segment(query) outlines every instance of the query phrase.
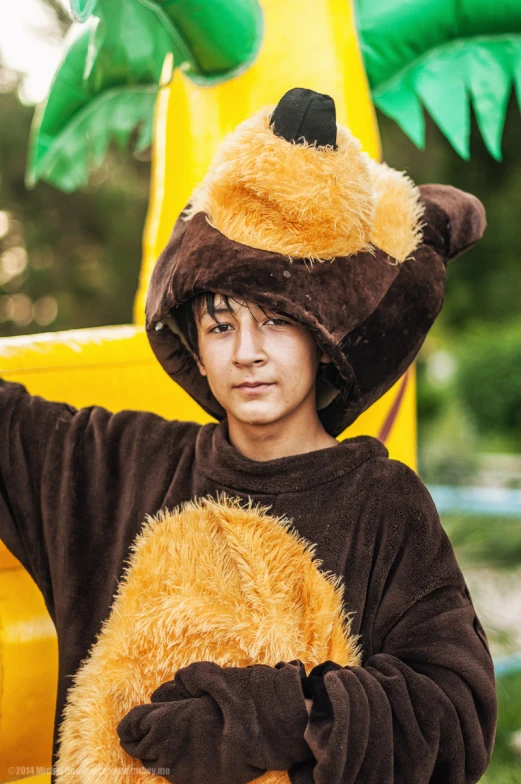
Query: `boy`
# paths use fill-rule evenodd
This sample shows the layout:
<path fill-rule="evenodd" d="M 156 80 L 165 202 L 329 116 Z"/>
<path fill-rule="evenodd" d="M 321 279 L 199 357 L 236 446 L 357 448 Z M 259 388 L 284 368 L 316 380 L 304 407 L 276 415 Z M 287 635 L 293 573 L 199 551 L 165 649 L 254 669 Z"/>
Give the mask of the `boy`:
<path fill-rule="evenodd" d="M 201 426 L 127 410 L 114 415 L 97 406 L 81 410 L 29 396 L 21 385 L 0 383 L 3 434 L 0 455 L 0 535 L 41 587 L 60 640 L 60 668 L 54 751 L 69 683 L 109 614 L 124 562 L 146 514 L 218 491 L 270 506 L 270 514 L 290 517 L 300 535 L 315 543 L 324 569 L 343 576 L 345 605 L 353 614 L 352 632 L 361 636 L 362 666 L 344 667 L 333 661 L 320 662 L 306 677 L 298 660 L 266 669 L 266 693 L 281 695 L 261 707 L 262 694 L 249 691 L 250 669 L 196 661 L 158 689 L 148 704 L 135 706 L 116 728 L 122 745 L 130 756 L 173 773 L 165 778 L 177 784 L 250 781 L 260 775 L 258 750 L 246 742 L 250 731 L 263 739 L 263 769 L 287 769 L 292 782 L 351 784 L 477 782 L 487 767 L 493 748 L 497 715 L 494 672 L 486 637 L 429 493 L 413 470 L 390 457 L 379 439 L 363 435 L 337 443 L 335 437 L 396 382 L 416 356 L 443 303 L 445 264 L 479 240 L 486 222 L 480 201 L 449 186 L 415 186 L 400 174 L 369 160 L 346 129 L 336 125 L 334 104 L 330 97 L 296 87 L 283 97 L 273 112 L 270 106 L 239 126 L 222 145 L 208 174 L 191 198 L 154 270 L 147 298 L 147 336 L 162 367 L 220 422 Z M 175 746 L 181 729 L 195 741 L 183 749 Z M 182 698 L 192 714 L 177 712 Z M 223 733 L 220 710 L 231 721 Z"/>

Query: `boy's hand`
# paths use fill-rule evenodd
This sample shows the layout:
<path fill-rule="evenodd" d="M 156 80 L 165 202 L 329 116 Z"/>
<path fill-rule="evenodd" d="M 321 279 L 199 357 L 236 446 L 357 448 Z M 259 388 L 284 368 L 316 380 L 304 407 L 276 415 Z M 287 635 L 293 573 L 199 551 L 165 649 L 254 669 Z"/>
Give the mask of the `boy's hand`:
<path fill-rule="evenodd" d="M 265 770 L 289 770 L 294 764 L 314 759 L 313 755 L 304 737 L 312 700 L 305 700 L 304 687 L 306 676 L 304 664 L 297 659 L 289 663 L 280 662 L 274 667 L 258 664 L 241 667 L 223 667 L 211 661 L 194 662 L 178 670 L 174 679 L 159 686 L 151 696 L 151 703 L 182 700 L 210 695 L 220 710 L 227 729 L 226 743 L 229 737 L 242 737 L 244 757 L 249 763 Z"/>
<path fill-rule="evenodd" d="M 246 762 L 245 738 L 241 732 L 223 737 L 224 718 L 218 706 L 210 695 L 187 698 L 180 694 L 168 702 L 155 702 L 134 707 L 118 724 L 117 731 L 122 748 L 130 755 L 140 760 L 146 769 L 155 775 L 160 775 L 173 784 L 222 784 L 223 780 L 230 784 L 246 784 L 263 775 L 267 770 Z"/>

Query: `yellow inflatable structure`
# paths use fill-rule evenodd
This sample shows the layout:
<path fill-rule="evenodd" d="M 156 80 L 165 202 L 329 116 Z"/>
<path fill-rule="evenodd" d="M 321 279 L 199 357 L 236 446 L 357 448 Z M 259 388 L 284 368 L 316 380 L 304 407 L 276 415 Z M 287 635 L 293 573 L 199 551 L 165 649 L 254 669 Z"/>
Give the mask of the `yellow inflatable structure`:
<path fill-rule="evenodd" d="M 80 407 L 95 404 L 117 411 L 126 408 L 152 411 L 165 417 L 206 422 L 212 419 L 165 374 L 151 353 L 143 328 L 146 287 L 155 260 L 168 239 L 174 220 L 187 201 L 193 187 L 203 176 L 217 146 L 228 131 L 265 104 L 276 103 L 286 90 L 301 85 L 333 96 L 339 122 L 349 127 L 373 157 L 380 157 L 378 129 L 357 40 L 351 6 L 343 0 L 316 3 L 309 0 L 263 0 L 265 32 L 257 61 L 242 74 L 212 87 L 192 83 L 181 70 L 173 72 L 171 56 L 166 57 L 161 88 L 156 105 L 151 198 L 144 238 L 144 255 L 139 289 L 135 298 L 134 324 L 51 333 L 0 340 L 0 377 L 23 383 L 31 393 Z M 27 573 L 0 542 L 0 782 L 31 777 L 34 782 L 50 782 L 51 749 L 57 674 L 57 646 L 54 628 L 39 592 Z M 387 446 L 391 456 L 416 469 L 415 373 L 413 367 L 339 438 L 365 433 L 378 436 Z"/>

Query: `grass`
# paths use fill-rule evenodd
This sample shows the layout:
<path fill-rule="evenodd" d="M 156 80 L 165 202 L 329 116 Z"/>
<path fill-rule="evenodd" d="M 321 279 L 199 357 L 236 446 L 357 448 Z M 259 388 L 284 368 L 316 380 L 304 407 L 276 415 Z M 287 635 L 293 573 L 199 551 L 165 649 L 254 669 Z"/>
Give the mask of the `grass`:
<path fill-rule="evenodd" d="M 518 569 L 521 564 L 521 520 L 517 518 L 467 515 L 442 515 L 442 523 L 453 545 L 458 562 L 463 570 L 474 566 L 485 567 L 504 573 Z M 485 774 L 480 781 L 484 784 L 521 784 L 521 756 L 512 749 L 511 740 L 514 733 L 521 730 L 521 671 L 497 678 L 498 712 L 498 721 L 494 749 L 490 764 Z M 506 652 L 510 652 L 508 635 L 505 634 L 504 644 Z M 495 642 L 501 645 L 500 632 L 495 630 Z M 486 634 L 493 633 L 491 629 Z"/>
<path fill-rule="evenodd" d="M 480 781 L 484 784 L 521 784 L 521 757 L 517 756 L 510 745 L 510 740 L 514 732 L 521 730 L 521 673 L 513 673 L 497 680 L 497 690 L 499 707 L 498 714 L 498 721 L 495 744 L 490 764 L 485 774 Z"/>

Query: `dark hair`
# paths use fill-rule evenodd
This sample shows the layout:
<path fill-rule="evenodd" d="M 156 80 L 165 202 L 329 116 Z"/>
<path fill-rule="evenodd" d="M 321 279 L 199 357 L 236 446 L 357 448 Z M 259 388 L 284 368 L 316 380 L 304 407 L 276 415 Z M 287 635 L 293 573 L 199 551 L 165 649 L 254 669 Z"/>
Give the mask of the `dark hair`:
<path fill-rule="evenodd" d="M 199 357 L 198 338 L 196 319 L 196 313 L 206 309 L 214 321 L 218 323 L 215 313 L 215 300 L 216 292 L 210 291 L 205 291 L 184 303 L 174 308 L 170 312 L 171 316 L 175 319 L 182 334 L 188 346 L 195 356 Z M 230 300 L 235 298 L 225 294 L 221 295 L 225 307 L 231 314 Z M 263 312 L 268 315 L 265 309 L 259 305 Z"/>

